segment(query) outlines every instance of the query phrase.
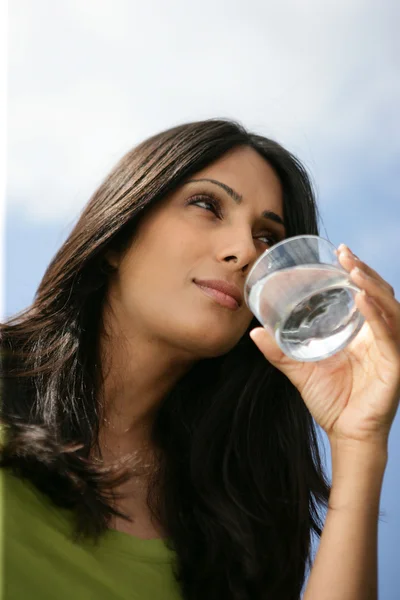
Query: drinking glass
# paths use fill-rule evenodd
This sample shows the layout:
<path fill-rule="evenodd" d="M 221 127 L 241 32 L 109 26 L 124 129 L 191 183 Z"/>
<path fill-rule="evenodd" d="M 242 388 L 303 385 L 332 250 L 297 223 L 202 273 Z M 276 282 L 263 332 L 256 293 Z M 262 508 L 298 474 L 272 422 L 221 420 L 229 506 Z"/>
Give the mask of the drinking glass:
<path fill-rule="evenodd" d="M 264 252 L 253 266 L 245 282 L 245 298 L 246 304 L 259 321 L 274 337 L 278 345 L 286 355 L 295 360 L 306 362 L 318 361 L 332 356 L 348 345 L 360 330 L 365 320 L 355 305 L 355 294 L 361 290 L 352 282 L 348 272 L 340 265 L 333 243 L 316 235 L 301 235 L 285 239 Z"/>

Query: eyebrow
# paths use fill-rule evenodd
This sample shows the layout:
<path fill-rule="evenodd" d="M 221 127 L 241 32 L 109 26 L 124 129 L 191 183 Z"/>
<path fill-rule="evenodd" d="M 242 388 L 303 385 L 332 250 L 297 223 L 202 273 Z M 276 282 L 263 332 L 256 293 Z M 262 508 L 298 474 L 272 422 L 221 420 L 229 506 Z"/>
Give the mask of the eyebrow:
<path fill-rule="evenodd" d="M 213 179 L 205 178 L 200 179 L 191 179 L 185 183 L 204 182 L 208 182 L 216 185 L 223 189 L 238 205 L 240 205 L 244 197 L 236 192 L 236 191 L 226 184 L 217 180 Z M 269 210 L 265 210 L 261 216 L 276 223 L 285 227 L 285 224 L 282 218 L 276 213 Z"/>

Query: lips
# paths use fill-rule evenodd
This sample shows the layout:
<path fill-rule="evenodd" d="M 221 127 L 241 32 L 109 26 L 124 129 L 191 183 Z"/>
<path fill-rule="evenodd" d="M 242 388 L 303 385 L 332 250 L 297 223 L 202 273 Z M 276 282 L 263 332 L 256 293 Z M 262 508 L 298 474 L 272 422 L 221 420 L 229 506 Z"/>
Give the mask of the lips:
<path fill-rule="evenodd" d="M 242 295 L 239 289 L 235 284 L 222 280 L 199 280 L 195 279 L 194 282 L 206 293 L 212 296 L 222 304 L 226 305 L 226 306 L 235 310 L 241 306 L 242 302 Z"/>

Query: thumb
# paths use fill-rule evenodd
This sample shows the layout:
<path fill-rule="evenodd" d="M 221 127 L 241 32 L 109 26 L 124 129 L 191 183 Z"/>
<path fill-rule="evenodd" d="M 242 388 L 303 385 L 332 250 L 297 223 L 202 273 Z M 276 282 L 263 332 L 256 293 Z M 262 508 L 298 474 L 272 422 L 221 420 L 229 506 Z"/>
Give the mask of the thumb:
<path fill-rule="evenodd" d="M 303 363 L 294 360 L 288 357 L 280 348 L 272 335 L 263 327 L 258 327 L 251 330 L 250 335 L 251 338 L 268 361 L 274 366 L 280 370 L 290 379 Z"/>

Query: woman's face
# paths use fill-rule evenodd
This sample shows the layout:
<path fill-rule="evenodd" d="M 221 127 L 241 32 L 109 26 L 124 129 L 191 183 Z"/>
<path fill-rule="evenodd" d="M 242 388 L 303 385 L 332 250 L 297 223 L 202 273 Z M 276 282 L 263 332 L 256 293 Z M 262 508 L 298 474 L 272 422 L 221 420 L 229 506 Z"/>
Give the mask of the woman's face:
<path fill-rule="evenodd" d="M 118 272 L 110 284 L 109 303 L 127 337 L 139 335 L 171 347 L 195 360 L 222 355 L 235 346 L 248 328 L 253 316 L 246 305 L 243 296 L 245 279 L 255 260 L 273 244 L 285 237 L 284 226 L 261 216 L 264 211 L 271 211 L 283 220 L 282 190 L 278 177 L 266 161 L 254 149 L 243 147 L 232 151 L 188 180 L 160 203 L 151 208 L 141 222 L 132 244 L 122 257 L 108 255 L 109 262 L 118 267 Z M 241 301 L 237 310 L 223 306 L 199 287 L 198 280 L 222 280 L 235 284 L 240 291 Z"/>

